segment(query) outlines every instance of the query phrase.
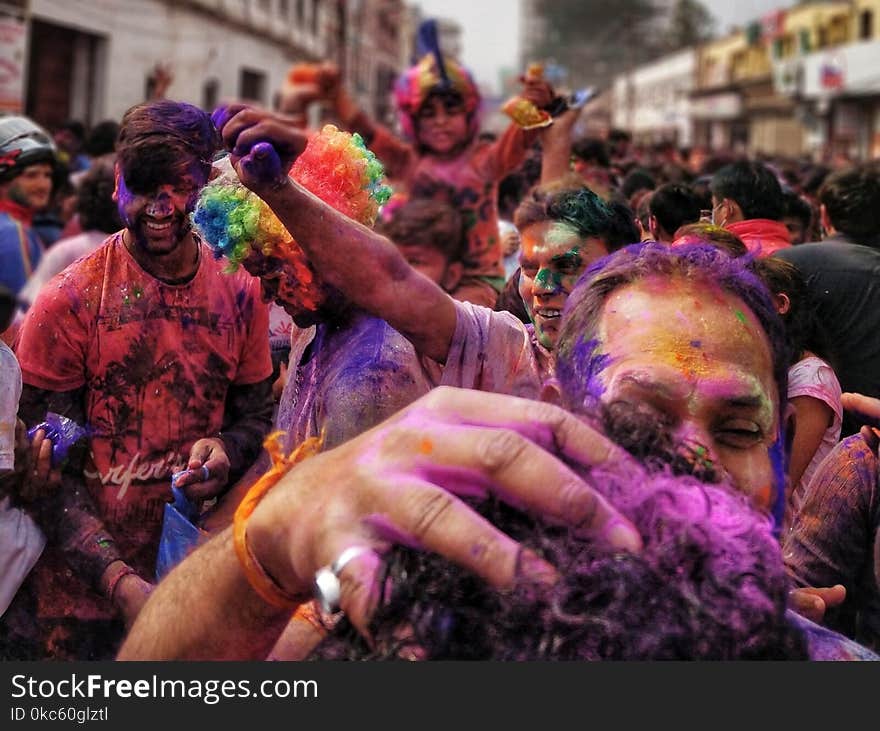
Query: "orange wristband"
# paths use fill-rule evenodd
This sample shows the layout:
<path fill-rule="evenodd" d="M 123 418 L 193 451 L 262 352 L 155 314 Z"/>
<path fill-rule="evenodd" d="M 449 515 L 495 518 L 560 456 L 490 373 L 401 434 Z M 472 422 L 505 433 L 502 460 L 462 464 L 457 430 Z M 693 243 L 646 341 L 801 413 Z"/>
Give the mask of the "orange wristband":
<path fill-rule="evenodd" d="M 272 460 L 272 466 L 250 489 L 236 510 L 233 523 L 233 534 L 235 551 L 247 580 L 256 593 L 266 602 L 280 608 L 289 609 L 302 603 L 302 596 L 294 596 L 281 587 L 265 570 L 250 550 L 246 540 L 246 522 L 266 493 L 297 463 L 319 452 L 323 442 L 323 436 L 308 438 L 286 457 L 282 454 L 281 439 L 283 432 L 275 431 L 266 438 L 264 445 Z"/>

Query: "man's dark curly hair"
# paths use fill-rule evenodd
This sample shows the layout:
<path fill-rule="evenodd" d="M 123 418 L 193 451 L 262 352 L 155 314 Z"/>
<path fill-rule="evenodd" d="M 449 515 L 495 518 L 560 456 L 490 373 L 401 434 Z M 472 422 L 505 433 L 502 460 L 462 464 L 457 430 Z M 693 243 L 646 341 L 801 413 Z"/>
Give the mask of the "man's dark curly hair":
<path fill-rule="evenodd" d="M 152 194 L 157 188 L 180 178 L 194 163 L 199 166 L 207 179 L 214 154 L 220 147 L 221 141 L 208 113 L 190 104 L 163 99 L 152 101 L 130 108 L 123 117 L 116 145 L 117 157 L 127 188 L 135 194 Z"/>
<path fill-rule="evenodd" d="M 514 223 L 521 232 L 529 226 L 547 221 L 555 221 L 567 224 L 582 238 L 596 237 L 606 241 L 611 233 L 616 232 L 615 210 L 585 185 L 579 176 L 572 175 L 542 186 L 536 186 L 520 204 L 515 213 Z"/>
<path fill-rule="evenodd" d="M 496 525 L 556 566 L 561 577 L 552 587 L 524 581 L 508 592 L 495 591 L 478 578 L 438 557 L 406 548 L 395 548 L 388 558 L 380 592 L 384 599 L 371 622 L 372 647 L 344 620 L 314 652 L 312 658 L 332 659 L 617 660 L 807 659 L 805 638 L 785 621 L 788 585 L 778 544 L 772 535 L 770 523 L 751 507 L 746 497 L 723 484 L 712 485 L 664 470 L 634 478 L 619 473 L 593 471 L 587 478 L 641 531 L 645 548 L 640 555 L 614 551 L 577 539 L 567 530 L 549 527 L 496 501 L 485 502 L 480 509 Z"/>

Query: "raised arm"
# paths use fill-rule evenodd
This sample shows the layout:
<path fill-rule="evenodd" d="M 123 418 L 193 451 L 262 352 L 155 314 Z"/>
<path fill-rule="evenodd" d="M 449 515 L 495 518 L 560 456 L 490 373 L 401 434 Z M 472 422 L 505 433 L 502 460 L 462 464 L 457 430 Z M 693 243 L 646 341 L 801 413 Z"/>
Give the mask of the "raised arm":
<path fill-rule="evenodd" d="M 224 141 L 232 152 L 232 160 L 241 181 L 268 204 L 308 256 L 311 263 L 325 281 L 338 289 L 353 303 L 387 322 L 410 340 L 419 353 L 444 363 L 456 325 L 456 312 L 453 300 L 437 285 L 411 268 L 394 244 L 374 231 L 346 217 L 288 178 L 284 173 L 305 145 L 306 139 L 301 131 L 281 123 L 269 113 L 252 109 L 241 109 L 227 119 L 219 120 Z"/>
<path fill-rule="evenodd" d="M 571 141 L 572 129 L 580 114 L 580 109 L 567 111 L 558 117 L 551 126 L 544 131 L 542 137 L 542 155 L 540 184 L 545 185 L 563 177 L 571 171 Z"/>

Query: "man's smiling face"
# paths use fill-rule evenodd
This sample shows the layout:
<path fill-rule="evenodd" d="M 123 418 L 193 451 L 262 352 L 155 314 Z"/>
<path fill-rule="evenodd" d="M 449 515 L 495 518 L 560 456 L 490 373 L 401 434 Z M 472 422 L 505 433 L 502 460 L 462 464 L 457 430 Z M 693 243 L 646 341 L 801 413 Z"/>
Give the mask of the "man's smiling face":
<path fill-rule="evenodd" d="M 521 271 L 519 286 L 520 295 L 534 325 L 537 339 L 544 347 L 551 349 L 555 346 L 559 331 L 561 311 L 569 294 L 579 278 L 589 264 L 607 254 L 607 249 L 602 240 L 594 237 L 582 238 L 571 225 L 561 222 L 548 220 L 526 226 L 521 233 L 522 248 L 520 257 Z"/>

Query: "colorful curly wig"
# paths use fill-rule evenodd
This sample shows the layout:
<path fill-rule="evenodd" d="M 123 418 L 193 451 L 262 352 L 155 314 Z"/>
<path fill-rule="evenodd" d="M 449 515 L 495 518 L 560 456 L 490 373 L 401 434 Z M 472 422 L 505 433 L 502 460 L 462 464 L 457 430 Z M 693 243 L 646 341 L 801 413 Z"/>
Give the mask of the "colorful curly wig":
<path fill-rule="evenodd" d="M 287 275 L 279 290 L 279 295 L 287 301 L 297 303 L 309 310 L 315 310 L 323 299 L 322 282 L 309 263 L 305 254 L 269 206 L 241 183 L 227 159 L 219 165 L 222 173 L 203 189 L 192 217 L 193 223 L 217 257 L 226 256 L 232 270 L 255 253 L 281 259 L 288 264 Z M 373 226 L 380 207 L 391 195 L 391 189 L 384 184 L 384 170 L 374 154 L 366 148 L 361 137 L 343 132 L 327 124 L 310 142 L 289 171 L 293 179 L 332 207 L 364 225 Z"/>
<path fill-rule="evenodd" d="M 468 132 L 471 139 L 479 132 L 479 109 L 481 102 L 481 97 L 477 86 L 469 71 L 463 66 L 448 58 L 444 59 L 444 63 L 448 84 L 444 80 L 435 55 L 427 54 L 416 64 L 399 77 L 394 88 L 394 96 L 404 134 L 411 139 L 416 139 L 416 116 L 421 106 L 432 93 L 453 92 L 461 96 L 468 119 Z"/>

